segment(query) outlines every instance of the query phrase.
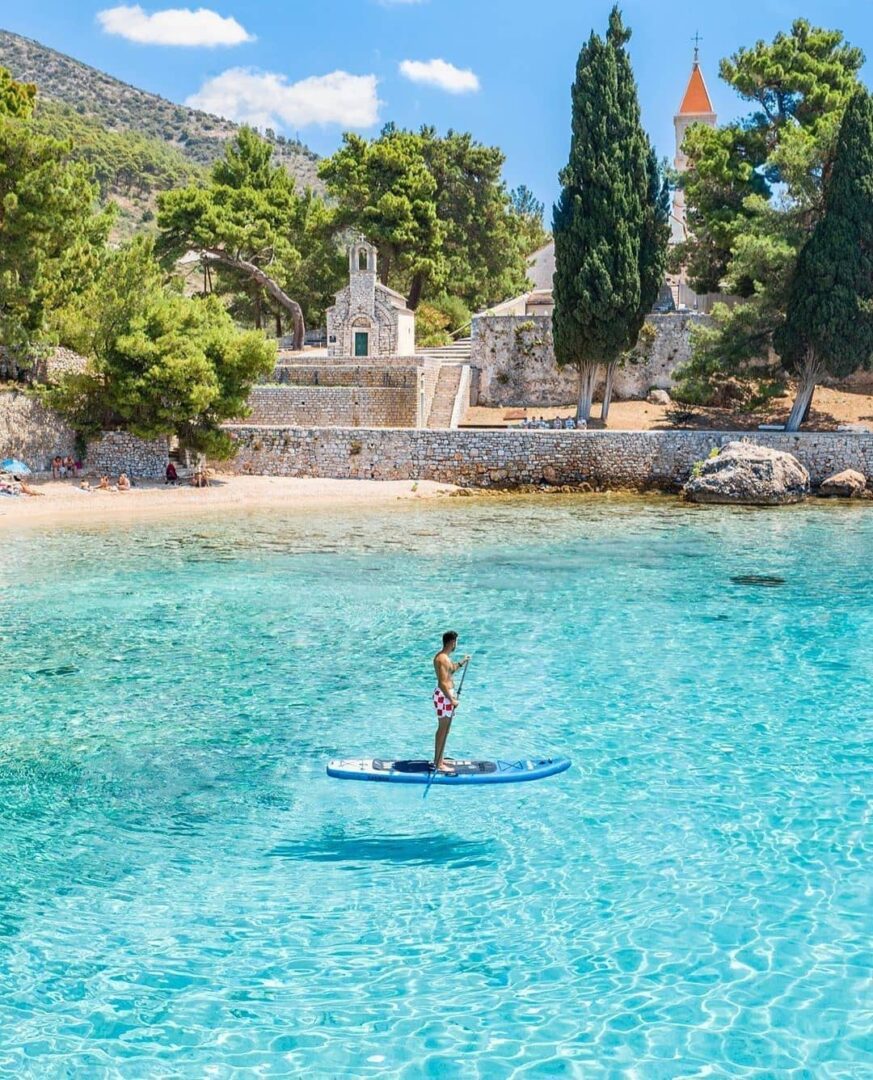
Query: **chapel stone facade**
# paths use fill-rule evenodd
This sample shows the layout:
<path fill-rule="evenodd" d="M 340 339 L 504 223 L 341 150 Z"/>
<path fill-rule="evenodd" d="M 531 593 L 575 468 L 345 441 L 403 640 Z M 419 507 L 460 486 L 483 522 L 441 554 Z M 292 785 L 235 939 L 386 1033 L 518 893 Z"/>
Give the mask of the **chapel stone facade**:
<path fill-rule="evenodd" d="M 407 306 L 403 296 L 379 282 L 377 268 L 378 249 L 361 238 L 349 247 L 349 284 L 336 295 L 335 304 L 327 312 L 328 355 L 332 357 L 354 357 L 360 359 L 412 355 L 415 351 L 415 315 Z"/>

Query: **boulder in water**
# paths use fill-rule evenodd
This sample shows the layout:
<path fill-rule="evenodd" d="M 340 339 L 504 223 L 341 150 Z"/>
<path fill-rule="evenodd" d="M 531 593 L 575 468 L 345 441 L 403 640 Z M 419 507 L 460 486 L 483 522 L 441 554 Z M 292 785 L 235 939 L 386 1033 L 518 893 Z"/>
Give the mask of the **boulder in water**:
<path fill-rule="evenodd" d="M 819 489 L 819 494 L 828 497 L 855 498 L 863 497 L 866 491 L 867 483 L 866 477 L 861 472 L 851 469 L 846 469 L 825 479 Z"/>
<path fill-rule="evenodd" d="M 809 495 L 810 481 L 808 472 L 795 457 L 788 453 L 742 441 L 727 443 L 716 456 L 705 461 L 684 487 L 685 496 L 692 502 L 749 505 L 779 505 L 801 502 Z"/>

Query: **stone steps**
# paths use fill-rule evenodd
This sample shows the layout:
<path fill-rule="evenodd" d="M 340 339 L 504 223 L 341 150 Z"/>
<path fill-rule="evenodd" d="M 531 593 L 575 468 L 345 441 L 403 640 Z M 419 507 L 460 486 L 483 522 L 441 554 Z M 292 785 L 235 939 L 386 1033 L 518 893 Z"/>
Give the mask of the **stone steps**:
<path fill-rule="evenodd" d="M 461 379 L 463 366 L 459 364 L 447 364 L 440 368 L 427 426 L 432 429 L 447 429 L 451 428 L 451 422 L 454 405 Z"/>
<path fill-rule="evenodd" d="M 472 343 L 472 338 L 464 338 L 456 341 L 449 345 L 419 350 L 419 355 L 451 363 L 468 363 L 471 357 Z"/>

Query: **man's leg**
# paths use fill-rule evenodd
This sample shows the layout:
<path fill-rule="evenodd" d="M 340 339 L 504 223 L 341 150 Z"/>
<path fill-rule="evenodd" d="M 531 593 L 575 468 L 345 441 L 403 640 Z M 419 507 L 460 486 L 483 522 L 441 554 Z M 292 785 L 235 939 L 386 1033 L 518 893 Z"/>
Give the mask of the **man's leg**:
<path fill-rule="evenodd" d="M 434 768 L 438 771 L 450 771 L 443 768 L 443 757 L 446 743 L 450 729 L 452 720 L 451 716 L 442 716 L 438 718 L 438 725 L 435 740 Z"/>

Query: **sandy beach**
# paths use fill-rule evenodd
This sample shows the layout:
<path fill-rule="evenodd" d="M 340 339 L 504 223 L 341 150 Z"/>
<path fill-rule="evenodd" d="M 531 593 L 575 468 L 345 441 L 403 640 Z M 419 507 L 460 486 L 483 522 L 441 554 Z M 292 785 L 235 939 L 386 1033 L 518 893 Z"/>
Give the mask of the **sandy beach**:
<path fill-rule="evenodd" d="M 349 507 L 359 508 L 432 498 L 452 492 L 453 486 L 434 482 L 311 479 L 220 475 L 205 489 L 145 482 L 128 492 L 108 491 L 82 492 L 74 481 L 43 481 L 29 477 L 29 486 L 40 495 L 0 498 L 0 530 L 36 525 L 47 528 L 55 524 L 134 522 L 139 520 L 184 517 L 243 511 L 275 510 L 284 512 Z"/>

